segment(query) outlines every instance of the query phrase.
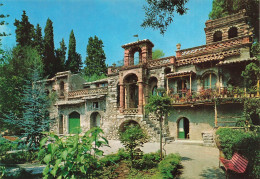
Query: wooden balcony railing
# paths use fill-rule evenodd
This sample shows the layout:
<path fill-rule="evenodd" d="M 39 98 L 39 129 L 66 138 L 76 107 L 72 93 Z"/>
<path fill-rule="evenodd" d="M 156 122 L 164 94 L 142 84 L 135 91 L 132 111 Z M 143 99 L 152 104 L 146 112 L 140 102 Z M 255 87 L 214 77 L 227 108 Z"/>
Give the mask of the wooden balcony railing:
<path fill-rule="evenodd" d="M 182 90 L 181 90 L 177 93 L 173 93 L 169 90 L 168 95 L 171 97 L 173 105 L 174 104 L 193 103 L 200 102 L 213 102 L 214 99 L 221 98 L 243 98 L 256 97 L 260 97 L 259 94 L 259 88 L 257 91 L 256 87 L 250 89 L 240 88 L 233 88 L 221 87 L 223 88 L 213 89 L 203 89 L 198 91 Z"/>
<path fill-rule="evenodd" d="M 85 96 L 90 95 L 96 95 L 103 94 L 107 94 L 108 90 L 107 87 L 101 87 L 99 88 L 90 88 L 79 90 L 74 91 L 70 91 L 68 94 L 68 98 L 76 98 Z"/>

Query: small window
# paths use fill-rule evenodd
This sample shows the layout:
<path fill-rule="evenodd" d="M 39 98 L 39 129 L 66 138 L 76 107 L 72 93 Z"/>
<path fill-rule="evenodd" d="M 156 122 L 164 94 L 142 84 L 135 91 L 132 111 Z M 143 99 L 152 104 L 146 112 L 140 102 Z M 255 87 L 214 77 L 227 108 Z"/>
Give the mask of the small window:
<path fill-rule="evenodd" d="M 222 32 L 221 31 L 217 31 L 214 33 L 213 40 L 215 42 L 222 41 Z"/>
<path fill-rule="evenodd" d="M 233 38 L 238 36 L 237 28 L 235 27 L 231 27 L 228 32 L 228 36 L 229 40 L 231 38 Z"/>
<path fill-rule="evenodd" d="M 93 109 L 98 109 L 99 107 L 99 106 L 98 102 L 93 102 Z"/>

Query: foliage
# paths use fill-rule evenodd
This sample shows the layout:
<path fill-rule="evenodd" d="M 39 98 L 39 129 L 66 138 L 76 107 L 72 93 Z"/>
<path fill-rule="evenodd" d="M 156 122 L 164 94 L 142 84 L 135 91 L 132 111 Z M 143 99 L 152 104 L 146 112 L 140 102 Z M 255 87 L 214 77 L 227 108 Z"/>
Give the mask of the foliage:
<path fill-rule="evenodd" d="M 0 166 L 0 179 L 4 177 L 6 173 L 6 168 L 4 166 Z"/>
<path fill-rule="evenodd" d="M 158 49 L 154 49 L 156 50 L 153 50 L 152 55 L 152 59 L 158 59 L 164 57 L 165 54 L 162 50 Z"/>
<path fill-rule="evenodd" d="M 160 152 L 155 152 L 157 153 L 152 153 L 144 154 L 141 159 L 137 160 L 134 161 L 134 165 L 133 167 L 139 170 L 144 170 L 151 169 L 157 167 L 157 166 L 160 161 Z"/>
<path fill-rule="evenodd" d="M 213 3 L 212 10 L 209 15 L 210 19 L 215 19 L 227 16 L 232 14 L 237 13 L 241 10 L 245 9 L 247 14 L 249 18 L 248 21 L 250 26 L 254 28 L 254 32 L 255 38 L 259 39 L 259 0 L 213 0 Z"/>
<path fill-rule="evenodd" d="M 129 126 L 125 126 L 125 130 L 119 132 L 119 138 L 121 142 L 129 153 L 130 154 L 131 164 L 133 164 L 134 157 L 135 155 L 135 151 L 136 147 L 141 146 L 146 142 L 147 138 L 147 136 L 139 125 L 127 125 Z"/>
<path fill-rule="evenodd" d="M 1 38 L 9 35 L 11 35 L 6 33 L 7 32 L 0 32 L 0 61 L 1 63 L 3 56 L 4 58 L 4 51 L 1 46 L 2 46 L 1 40 L 3 39 Z M 0 14 L 0 27 L 3 26 L 8 25 L 8 24 L 4 19 L 9 17 L 9 15 Z M 2 2 L 1 4 L 0 2 L 0 7 L 3 6 Z"/>
<path fill-rule="evenodd" d="M 231 159 L 234 153 L 237 152 L 242 155 L 246 157 L 249 161 L 247 170 L 249 175 L 253 178 L 257 178 L 258 175 L 259 177 L 260 171 L 260 145 L 257 145 L 260 143 L 260 139 L 259 132 L 251 131 L 246 132 L 243 130 L 236 130 L 228 128 L 221 128 L 217 130 L 216 134 L 219 135 L 220 142 L 221 148 L 224 154 L 227 159 Z"/>
<path fill-rule="evenodd" d="M 12 142 L 10 142 L 10 141 L 6 139 L 1 136 L 0 137 L 0 157 L 6 154 L 7 151 L 11 150 L 13 145 L 12 146 Z"/>
<path fill-rule="evenodd" d="M 22 17 L 21 21 L 15 19 L 14 27 L 15 26 L 16 26 L 16 30 L 15 31 L 16 35 L 16 39 L 17 45 L 19 45 L 23 47 L 26 46 L 31 46 L 33 41 L 34 33 L 34 27 L 29 21 L 29 20 L 28 16 L 27 16 L 25 11 L 23 11 Z"/>
<path fill-rule="evenodd" d="M 250 122 L 250 124 L 256 125 L 260 125 L 260 99 L 258 98 L 246 98 L 244 102 L 244 115 L 246 120 Z"/>
<path fill-rule="evenodd" d="M 54 41 L 53 26 L 53 22 L 48 18 L 46 22 L 46 25 L 44 31 L 44 54 L 43 52 L 44 59 L 43 57 L 44 65 L 44 75 L 46 76 L 53 77 L 57 71 L 58 64 L 56 62 L 54 51 Z"/>
<path fill-rule="evenodd" d="M 39 83 L 40 79 L 39 74 L 36 69 L 35 71 L 34 69 L 31 79 L 28 80 L 24 88 L 22 101 L 23 103 L 23 115 L 20 119 L 15 113 L 11 113 L 5 116 L 8 123 L 18 126 L 24 131 L 23 136 L 27 138 L 25 141 L 28 146 L 28 150 L 37 150 L 39 146 L 39 143 L 43 136 L 42 132 L 48 130 L 49 125 L 52 121 L 50 120 L 49 115 L 48 108 L 50 104 L 49 100 L 45 92 L 45 85 L 43 81 Z"/>
<path fill-rule="evenodd" d="M 93 75 L 89 77 L 87 76 L 83 76 L 84 78 L 87 82 L 91 82 L 99 80 L 106 78 L 108 77 L 104 74 L 100 75 L 100 76 L 96 74 Z"/>
<path fill-rule="evenodd" d="M 105 53 L 103 49 L 104 46 L 102 40 L 101 40 L 96 36 L 89 38 L 87 48 L 87 54 L 85 62 L 84 62 L 86 66 L 85 66 L 84 70 L 85 76 L 91 76 L 95 74 L 98 76 L 105 75 L 107 72 L 107 67 L 105 63 L 106 58 Z"/>
<path fill-rule="evenodd" d="M 38 23 L 35 29 L 34 38 L 34 45 L 33 43 L 34 48 L 38 51 L 38 54 L 42 56 L 43 54 L 44 45 L 42 35 L 42 31 L 40 30 L 42 30 L 39 24 Z"/>
<path fill-rule="evenodd" d="M 14 113 L 17 117 L 22 118 L 23 109 L 22 94 L 24 90 L 24 85 L 26 80 L 28 80 L 31 73 L 30 69 L 34 68 L 34 65 L 38 67 L 40 73 L 42 73 L 42 60 L 36 49 L 26 46 L 22 47 L 18 46 L 11 51 L 6 53 L 5 57 L 4 62 L 0 68 L 0 118 L 3 118 L 3 114 L 9 113 L 10 112 Z M 7 122 L 5 125 L 1 125 L 1 128 L 7 127 L 16 133 L 21 132 L 16 127 L 21 128 L 18 126 L 10 125 L 9 126 Z M 4 120 L 0 120 L 1 124 Z"/>
<path fill-rule="evenodd" d="M 57 135 L 50 133 L 48 137 L 42 139 L 40 147 L 39 156 L 46 156 L 42 159 L 47 165 L 43 172 L 44 178 L 88 178 L 95 177 L 96 171 L 101 166 L 96 157 L 97 156 L 102 156 L 104 152 L 99 149 L 103 144 L 107 145 L 108 141 L 100 135 L 104 132 L 99 128 L 92 128 L 83 135 L 82 137 L 77 134 L 73 136 L 69 136 L 66 138 L 59 138 Z M 46 145 L 48 140 L 54 141 Z"/>
<path fill-rule="evenodd" d="M 23 151 L 19 151 L 15 152 L 6 154 L 1 158 L 0 162 L 6 164 L 21 164 L 34 161 L 38 158 L 37 157 L 38 153 L 37 152 Z"/>
<path fill-rule="evenodd" d="M 71 71 L 73 73 L 78 73 L 81 69 L 82 65 L 82 61 L 81 56 L 80 54 L 76 52 L 76 41 L 73 30 L 72 30 L 70 34 L 69 42 L 68 53 L 68 58 L 66 62 L 66 69 Z"/>
<path fill-rule="evenodd" d="M 171 22 L 173 21 L 174 13 L 175 12 L 181 15 L 185 14 L 188 9 L 185 6 L 188 1 L 189 0 L 177 0 L 179 1 L 173 0 L 163 0 L 165 1 L 157 0 L 146 0 L 148 4 L 149 5 L 144 6 L 145 14 L 145 18 L 142 23 L 141 26 L 145 28 L 150 27 L 154 29 L 159 29 L 161 34 L 164 34 Z"/>
<path fill-rule="evenodd" d="M 174 177 L 179 165 L 180 165 L 181 157 L 178 155 L 174 154 L 170 154 L 168 155 L 159 163 L 158 168 L 161 174 L 163 179 L 174 178 Z"/>
<path fill-rule="evenodd" d="M 256 85 L 257 84 L 257 80 L 260 80 L 260 69 L 259 64 L 257 64 L 253 62 L 249 64 L 248 64 L 245 69 L 242 73 L 241 75 L 244 79 L 246 86 L 247 87 L 251 87 Z"/>
<path fill-rule="evenodd" d="M 57 68 L 57 72 L 61 72 L 66 70 L 65 66 L 66 54 L 66 52 L 67 48 L 64 40 L 62 37 L 62 41 L 60 43 L 60 49 L 59 47 L 56 51 L 55 49 L 55 54 L 56 60 L 58 65 L 57 66 L 58 70 Z"/>
<path fill-rule="evenodd" d="M 258 60 L 260 60 L 260 45 L 258 41 L 256 42 L 254 42 L 251 47 L 251 52 L 254 57 L 257 57 Z"/>

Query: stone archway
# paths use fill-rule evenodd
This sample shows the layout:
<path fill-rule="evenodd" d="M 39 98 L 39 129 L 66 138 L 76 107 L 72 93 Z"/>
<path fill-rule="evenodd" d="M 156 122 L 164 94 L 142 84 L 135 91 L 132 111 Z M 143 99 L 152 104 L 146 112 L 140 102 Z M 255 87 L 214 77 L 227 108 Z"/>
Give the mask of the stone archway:
<path fill-rule="evenodd" d="M 97 112 L 93 112 L 90 117 L 90 128 L 96 127 L 100 127 L 101 117 L 101 115 Z"/>
<path fill-rule="evenodd" d="M 138 86 L 137 81 L 138 83 L 138 79 L 137 75 L 133 74 L 129 74 L 124 78 L 125 94 L 125 108 L 138 108 L 139 89 Z"/>
<path fill-rule="evenodd" d="M 190 136 L 189 131 L 190 133 L 189 120 L 187 118 L 184 117 L 180 118 L 177 122 L 177 135 L 179 139 L 188 139 L 190 138 L 189 134 Z"/>
<path fill-rule="evenodd" d="M 69 116 L 69 134 L 76 134 L 80 133 L 80 115 L 79 113 L 74 111 L 75 112 L 72 112 Z"/>
<path fill-rule="evenodd" d="M 135 125 L 139 126 L 140 127 L 141 127 L 139 123 L 134 120 L 126 120 L 128 121 L 124 121 L 119 127 L 119 132 L 124 132 L 126 130 L 126 126 Z"/>

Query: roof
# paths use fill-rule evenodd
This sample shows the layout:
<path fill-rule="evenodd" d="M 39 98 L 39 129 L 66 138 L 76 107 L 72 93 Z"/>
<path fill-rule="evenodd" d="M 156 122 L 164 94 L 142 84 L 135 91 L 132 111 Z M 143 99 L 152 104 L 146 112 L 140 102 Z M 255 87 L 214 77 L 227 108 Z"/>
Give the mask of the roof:
<path fill-rule="evenodd" d="M 243 62 L 257 61 L 257 58 L 256 57 L 252 57 L 252 58 L 241 59 L 237 59 L 227 60 L 221 61 L 217 64 L 218 66 L 222 65 L 235 64 Z"/>
<path fill-rule="evenodd" d="M 193 72 L 194 71 L 182 71 L 180 72 L 176 72 L 167 74 L 166 77 L 168 78 L 172 78 L 185 76 L 189 76 L 197 73 Z"/>
<path fill-rule="evenodd" d="M 124 45 L 120 46 L 123 48 L 130 47 L 128 46 L 138 45 L 144 43 L 149 43 L 153 46 L 151 47 L 154 47 L 154 44 L 148 39 L 143 39 L 145 40 L 135 41 L 137 42 L 128 43 Z"/>

